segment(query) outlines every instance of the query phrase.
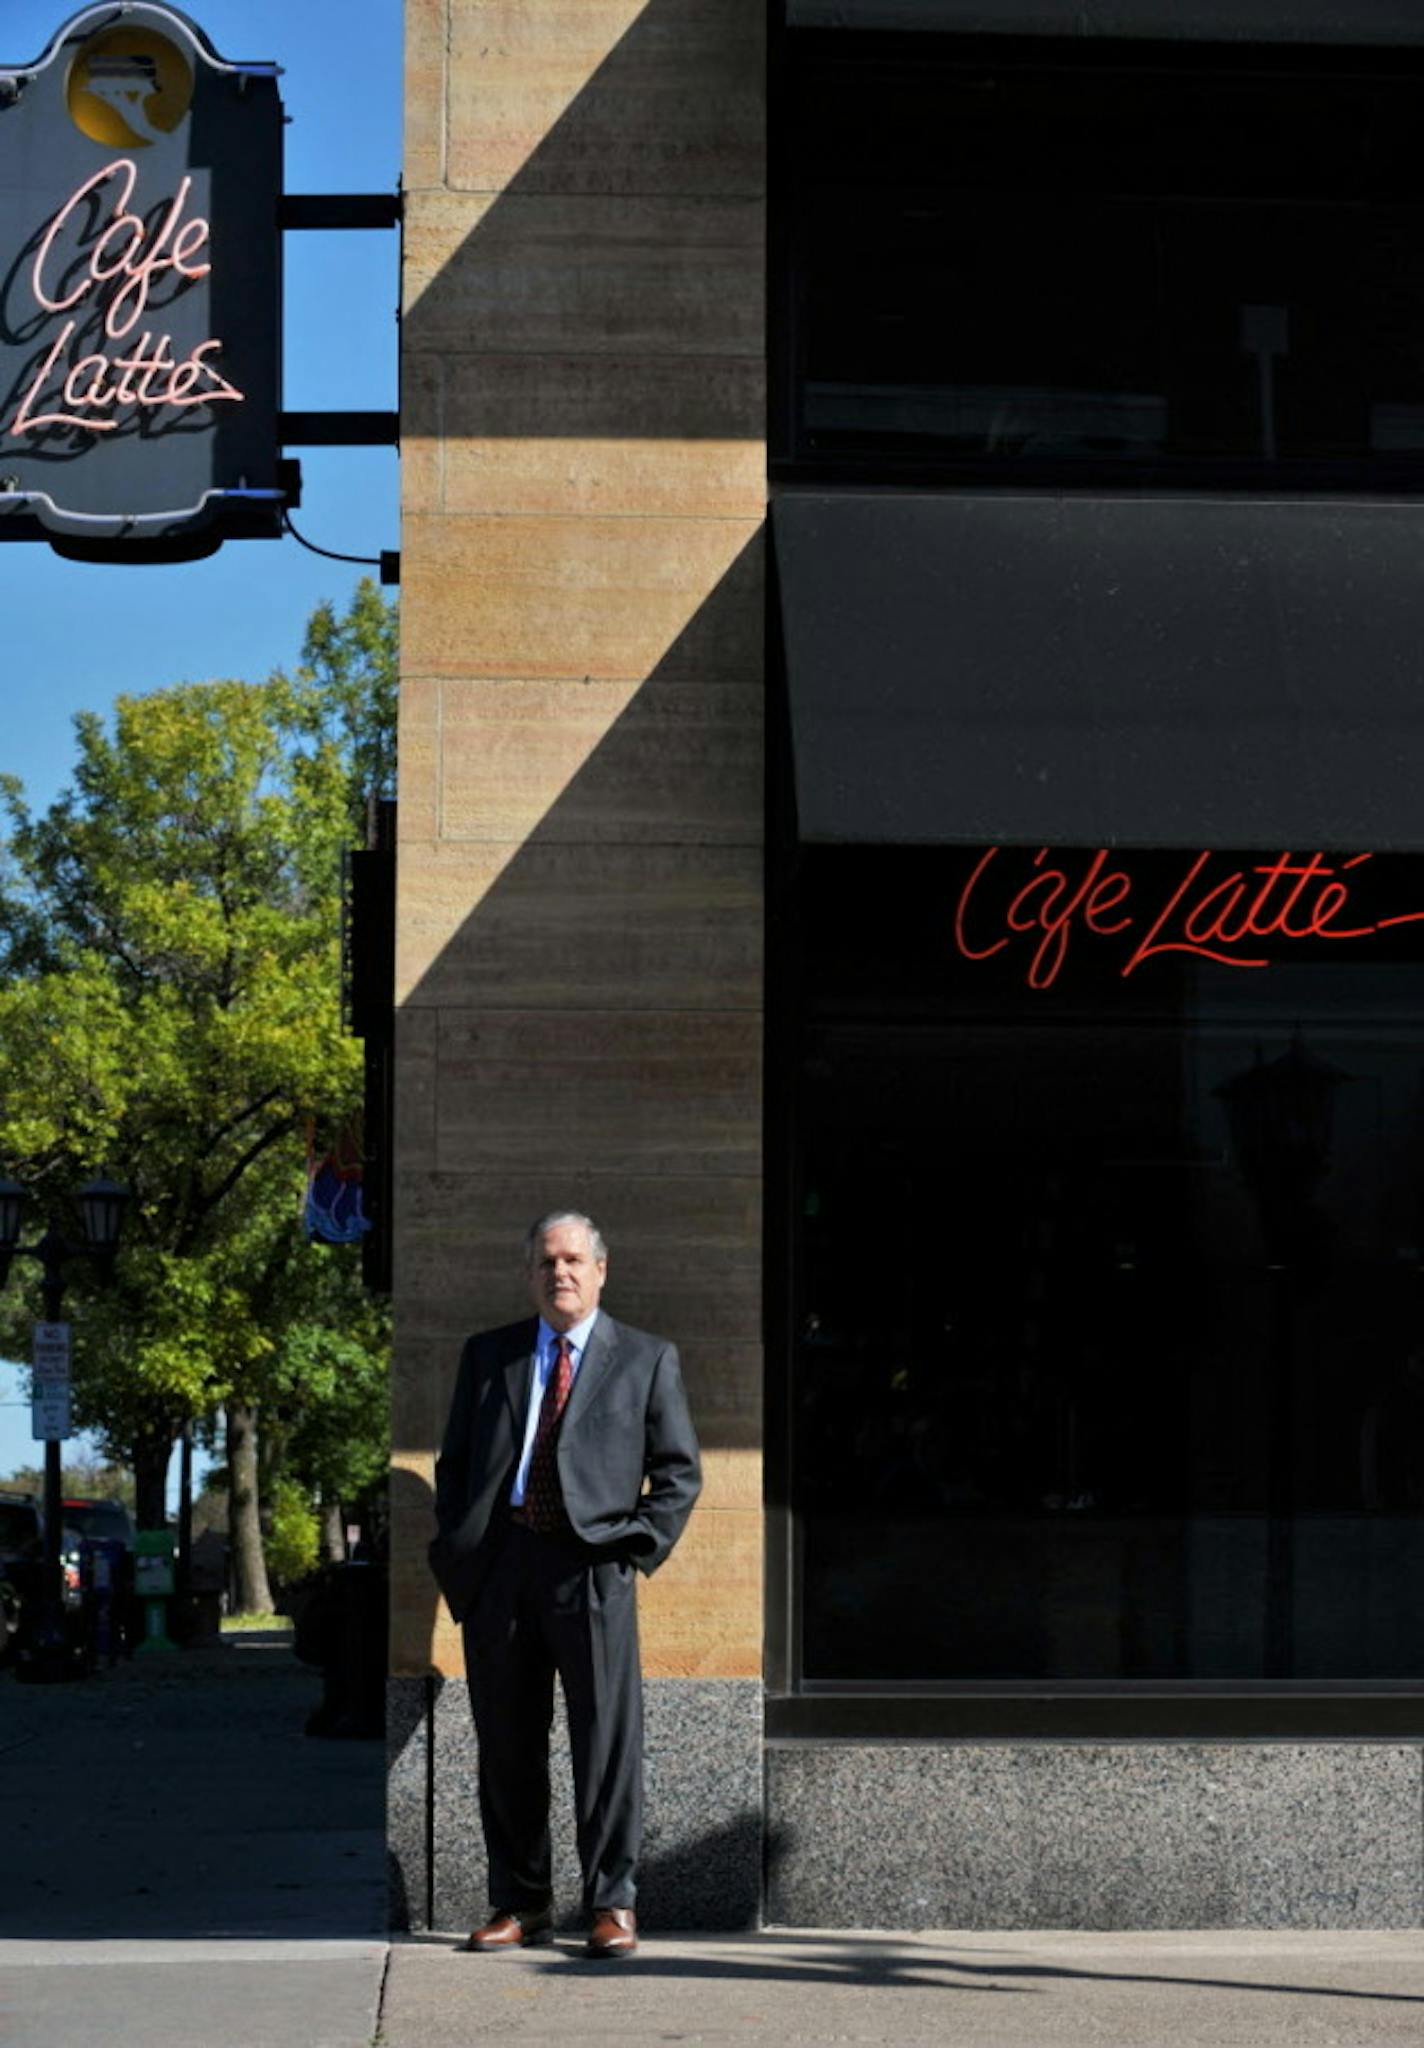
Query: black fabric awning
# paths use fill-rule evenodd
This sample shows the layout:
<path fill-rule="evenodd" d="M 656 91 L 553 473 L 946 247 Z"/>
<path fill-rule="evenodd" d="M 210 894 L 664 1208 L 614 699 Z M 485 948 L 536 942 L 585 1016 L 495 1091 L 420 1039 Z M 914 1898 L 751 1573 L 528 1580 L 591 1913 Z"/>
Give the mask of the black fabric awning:
<path fill-rule="evenodd" d="M 787 0 L 787 21 L 794 27 L 914 30 L 1055 36 L 1098 36 L 1149 39 L 1376 45 L 1424 44 L 1424 22 L 1418 0 Z"/>
<path fill-rule="evenodd" d="M 774 499 L 773 522 L 789 685 L 799 829 L 804 840 L 1424 850 L 1424 505 L 788 490 Z"/>

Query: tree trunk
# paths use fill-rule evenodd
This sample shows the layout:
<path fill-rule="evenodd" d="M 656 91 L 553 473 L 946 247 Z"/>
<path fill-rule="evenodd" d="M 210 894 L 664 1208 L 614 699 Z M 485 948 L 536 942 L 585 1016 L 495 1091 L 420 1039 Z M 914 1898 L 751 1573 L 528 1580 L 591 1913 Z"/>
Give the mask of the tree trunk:
<path fill-rule="evenodd" d="M 138 1437 L 129 1448 L 135 1484 L 135 1527 L 144 1530 L 161 1530 L 166 1524 L 166 1476 L 172 1448 L 172 1437 L 166 1432 Z"/>
<path fill-rule="evenodd" d="M 341 1501 L 323 1496 L 321 1519 L 322 1545 L 324 1561 L 331 1564 L 345 1563 L 347 1558 L 344 1517 Z"/>
<path fill-rule="evenodd" d="M 269 1529 L 276 1482 L 282 1474 L 285 1463 L 287 1431 L 280 1429 L 270 1416 L 257 1436 L 257 1482 L 264 1532 Z"/>
<path fill-rule="evenodd" d="M 180 1440 L 180 1473 L 176 1588 L 185 1597 L 190 1593 L 192 1538 L 192 1460 L 194 1431 L 192 1418 L 185 1421 Z"/>
<path fill-rule="evenodd" d="M 256 1443 L 256 1407 L 230 1400 L 225 1408 L 229 1488 L 229 1532 L 236 1611 L 243 1613 L 270 1613 L 274 1606 L 267 1575 L 260 1523 Z"/>

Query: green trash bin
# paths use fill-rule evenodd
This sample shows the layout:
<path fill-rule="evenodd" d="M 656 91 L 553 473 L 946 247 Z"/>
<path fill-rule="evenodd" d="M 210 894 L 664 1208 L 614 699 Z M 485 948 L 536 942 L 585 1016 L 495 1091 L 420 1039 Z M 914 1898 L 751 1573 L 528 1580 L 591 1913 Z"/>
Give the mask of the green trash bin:
<path fill-rule="evenodd" d="M 175 1532 L 169 1529 L 138 1531 L 134 1541 L 134 1593 L 145 1605 L 144 1635 L 138 1646 L 139 1651 L 173 1651 L 177 1647 L 168 1636 L 166 1628 L 167 1603 L 175 1591 Z"/>

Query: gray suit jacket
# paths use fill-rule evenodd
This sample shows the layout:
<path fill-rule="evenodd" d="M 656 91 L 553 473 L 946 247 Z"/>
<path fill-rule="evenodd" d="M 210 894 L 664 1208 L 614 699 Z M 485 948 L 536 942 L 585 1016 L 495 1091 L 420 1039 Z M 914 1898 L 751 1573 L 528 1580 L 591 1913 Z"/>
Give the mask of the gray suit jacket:
<path fill-rule="evenodd" d="M 701 1488 L 698 1445 L 684 1394 L 676 1348 L 664 1340 L 621 1324 L 601 1309 L 577 1373 L 559 1431 L 557 1459 L 566 1510 L 575 1535 L 651 1573 L 663 1561 L 679 1536 Z M 473 1336 L 465 1346 L 436 1474 L 437 1535 L 430 1547 L 431 1568 L 457 1622 L 474 1605 L 503 1531 L 504 1514 L 525 1434 L 537 1318 Z"/>

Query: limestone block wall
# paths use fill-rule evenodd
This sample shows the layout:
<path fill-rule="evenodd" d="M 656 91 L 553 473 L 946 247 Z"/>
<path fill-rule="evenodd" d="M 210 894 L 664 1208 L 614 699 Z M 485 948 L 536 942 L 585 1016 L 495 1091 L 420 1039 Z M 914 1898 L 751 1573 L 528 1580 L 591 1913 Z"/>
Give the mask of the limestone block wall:
<path fill-rule="evenodd" d="M 393 1674 L 458 1673 L 460 1646 L 424 1569 L 433 1459 L 464 1335 L 525 1311 L 518 1242 L 529 1218 L 554 1202 L 587 1207 L 611 1242 L 609 1308 L 679 1341 L 707 1455 L 707 1488 L 684 1546 L 641 1596 L 649 1676 L 748 1677 L 760 1673 L 760 1187 L 764 130 L 762 0 L 408 0 L 404 365 L 403 678 L 400 722 Z"/>

